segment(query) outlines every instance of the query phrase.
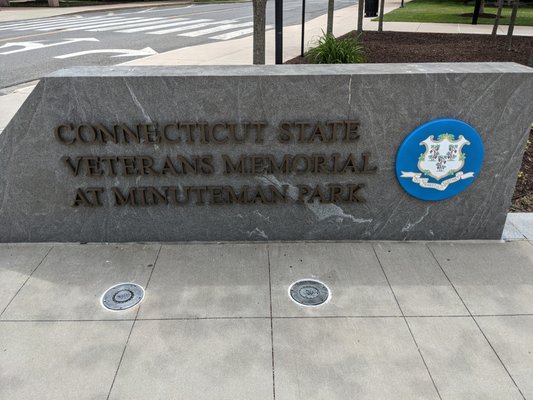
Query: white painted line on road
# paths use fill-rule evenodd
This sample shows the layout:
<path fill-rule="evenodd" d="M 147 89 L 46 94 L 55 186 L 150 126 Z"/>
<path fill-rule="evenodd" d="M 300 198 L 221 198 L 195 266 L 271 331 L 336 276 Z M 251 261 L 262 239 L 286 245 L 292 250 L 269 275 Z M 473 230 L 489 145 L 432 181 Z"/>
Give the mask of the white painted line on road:
<path fill-rule="evenodd" d="M 158 35 L 170 33 L 179 32 L 203 27 L 215 24 L 224 23 L 235 22 L 232 20 L 221 20 L 223 21 L 218 21 L 202 23 L 198 24 L 175 28 L 163 30 L 152 32 L 147 32 L 150 34 L 158 34 Z"/>
<path fill-rule="evenodd" d="M 34 27 L 34 29 L 51 28 L 55 29 L 64 27 L 77 26 L 82 24 L 86 25 L 87 24 L 91 24 L 108 21 L 114 21 L 127 19 L 125 17 L 121 17 L 115 16 L 117 17 L 105 17 L 107 18 L 96 17 L 86 18 L 74 20 L 59 22 L 61 23 L 48 24 L 44 26 L 40 27 Z"/>
<path fill-rule="evenodd" d="M 253 26 L 252 28 L 248 28 L 231 32 L 215 36 L 210 37 L 210 39 L 221 40 L 227 40 L 253 33 Z M 267 25 L 265 29 L 269 29 L 273 27 L 269 25 Z"/>
<path fill-rule="evenodd" d="M 130 18 L 132 19 L 128 19 L 119 21 L 110 22 L 95 24 L 79 26 L 66 29 L 66 31 L 72 31 L 85 30 L 95 28 L 106 27 L 113 26 L 118 28 L 116 29 L 120 29 L 121 26 L 125 25 L 130 24 L 133 22 L 134 18 Z M 152 20 L 157 18 L 149 19 L 141 18 L 143 19 L 138 19 L 137 22 L 147 21 Z"/>
<path fill-rule="evenodd" d="M 41 24 L 44 23 L 52 21 L 57 21 L 70 19 L 72 17 L 62 17 L 60 18 L 54 18 L 52 19 L 50 18 L 38 20 L 31 20 L 21 21 L 5 24 L 0 24 L 0 28 L 3 29 L 11 28 L 20 26 Z"/>
<path fill-rule="evenodd" d="M 63 59 L 76 57 L 86 55 L 95 54 L 116 53 L 120 54 L 111 57 L 127 57 L 148 56 L 158 54 L 156 51 L 149 47 L 140 50 L 124 49 L 101 49 L 82 51 L 53 57 L 59 59 Z"/>
<path fill-rule="evenodd" d="M 53 30 L 64 29 L 77 26 L 92 24 L 96 23 L 98 21 L 89 21 L 83 20 L 85 21 L 80 21 L 64 23 L 42 27 L 34 27 L 28 29 L 30 29 L 41 31 L 49 31 Z M 125 18 L 119 17 L 116 17 L 108 19 L 108 21 L 118 21 L 125 20 Z M 29 28 L 26 28 L 22 29 L 18 29 L 21 30 L 29 30 L 27 29 Z"/>
<path fill-rule="evenodd" d="M 186 21 L 167 23 L 156 26 L 142 27 L 116 31 L 122 33 L 127 33 L 142 32 L 151 30 L 164 28 L 168 27 L 179 26 L 193 23 L 199 21 L 212 21 L 207 19 L 201 20 L 189 20 L 186 18 L 182 18 Z"/>
<path fill-rule="evenodd" d="M 12 47 L 22 47 L 22 48 L 5 52 L 0 53 L 0 55 L 5 55 L 22 52 L 41 49 L 51 47 L 78 42 L 99 42 L 98 38 L 73 38 L 71 39 L 66 39 L 65 41 L 46 44 L 39 42 L 9 42 L 1 46 L 0 45 L 0 49 Z"/>
<path fill-rule="evenodd" d="M 210 37 L 210 39 L 221 40 L 227 40 L 231 39 L 248 34 L 254 33 L 253 32 L 253 28 L 248 28 L 240 30 L 239 30 L 219 35 Z"/>
<path fill-rule="evenodd" d="M 181 7 L 176 7 L 170 8 L 166 7 L 158 9 L 153 10 L 152 12 L 162 12 L 178 10 L 182 10 L 194 7 L 196 8 L 193 4 Z"/>
<path fill-rule="evenodd" d="M 30 29 L 38 27 L 45 27 L 63 24 L 71 24 L 78 23 L 86 21 L 92 21 L 100 19 L 102 17 L 93 17 L 89 18 L 69 18 L 62 20 L 57 20 L 39 23 L 37 24 L 26 24 L 16 29 L 22 30 L 25 29 Z"/>
<path fill-rule="evenodd" d="M 154 10 L 154 7 L 153 7 L 151 8 L 150 8 L 142 10 L 135 12 L 138 14 L 149 12 L 152 10 Z"/>
<path fill-rule="evenodd" d="M 217 32 L 227 30 L 234 29 L 232 28 L 248 27 L 253 25 L 253 22 L 245 22 L 247 23 L 234 24 L 230 24 L 222 25 L 206 29 L 190 32 L 180 34 L 177 36 L 181 36 L 194 37 L 206 35 Z"/>
<path fill-rule="evenodd" d="M 0 25 L 0 30 L 16 29 L 16 28 L 20 27 L 33 26 L 38 25 L 55 23 L 64 22 L 72 20 L 72 18 L 54 18 L 53 21 L 49 19 L 48 22 L 29 23 L 29 22 L 20 23 L 5 25 Z"/>
<path fill-rule="evenodd" d="M 160 18 L 148 18 L 151 19 L 158 20 L 156 21 L 144 22 L 128 23 L 128 25 L 122 25 L 122 24 L 118 27 L 114 26 L 110 26 L 103 28 L 89 29 L 89 32 L 97 32 L 116 31 L 117 29 L 132 28 L 138 26 L 142 26 L 158 24 L 159 24 L 164 22 L 168 20 L 162 17 L 158 17 Z M 178 19 L 174 19 L 174 21 L 182 20 L 184 18 L 176 18 Z"/>

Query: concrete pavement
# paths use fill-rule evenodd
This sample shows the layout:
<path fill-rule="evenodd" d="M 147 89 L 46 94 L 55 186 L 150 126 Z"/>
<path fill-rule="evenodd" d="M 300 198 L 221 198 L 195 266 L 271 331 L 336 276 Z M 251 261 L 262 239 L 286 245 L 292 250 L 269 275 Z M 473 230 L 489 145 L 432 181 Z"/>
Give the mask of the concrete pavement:
<path fill-rule="evenodd" d="M 234 243 L 174 244 L 0 244 L 0 397 L 12 400 L 38 398 L 56 400 L 78 398 L 89 399 L 307 399 L 517 399 L 532 398 L 533 350 L 533 242 L 525 240 L 507 243 L 484 242 L 438 243 Z M 104 290 L 119 282 L 136 282 L 147 289 L 142 304 L 124 312 L 108 312 L 99 303 Z M 307 277 L 326 283 L 331 292 L 331 301 L 317 307 L 298 306 L 287 294 L 291 283 Z"/>

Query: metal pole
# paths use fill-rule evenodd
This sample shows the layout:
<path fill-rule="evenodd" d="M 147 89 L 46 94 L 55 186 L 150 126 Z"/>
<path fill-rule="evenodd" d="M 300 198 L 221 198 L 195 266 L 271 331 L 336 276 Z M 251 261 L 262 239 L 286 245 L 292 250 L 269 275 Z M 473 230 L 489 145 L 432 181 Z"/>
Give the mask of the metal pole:
<path fill-rule="evenodd" d="M 275 64 L 282 64 L 283 62 L 282 50 L 283 46 L 282 42 L 283 40 L 283 0 L 275 0 Z"/>
<path fill-rule="evenodd" d="M 472 23 L 473 25 L 477 25 L 481 6 L 481 0 L 476 0 L 473 16 Z"/>
<path fill-rule="evenodd" d="M 301 57 L 305 56 L 304 55 L 304 44 L 305 24 L 305 9 L 306 1 L 304 0 L 302 0 L 302 19 L 301 38 Z"/>

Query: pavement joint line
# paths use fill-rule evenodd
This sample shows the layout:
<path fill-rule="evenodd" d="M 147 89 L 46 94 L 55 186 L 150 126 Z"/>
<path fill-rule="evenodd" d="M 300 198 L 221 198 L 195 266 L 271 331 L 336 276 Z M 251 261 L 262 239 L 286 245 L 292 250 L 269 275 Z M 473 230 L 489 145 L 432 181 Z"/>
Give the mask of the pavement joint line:
<path fill-rule="evenodd" d="M 132 318 L 124 318 L 122 319 L 57 319 L 49 320 L 45 319 L 31 320 L 0 320 L 0 324 L 3 323 L 53 323 L 76 322 L 84 323 L 91 322 L 131 322 L 135 320 Z"/>
<path fill-rule="evenodd" d="M 132 324 L 127 338 L 120 358 L 110 386 L 109 391 L 105 400 L 109 400 L 114 384 L 122 363 L 124 356 L 132 334 L 134 328 L 142 305 L 142 301 L 136 311 L 134 319 Z M 148 279 L 144 288 L 145 292 L 147 289 L 155 269 L 162 249 L 162 245 L 160 245 L 154 261 L 153 266 L 150 272 Z"/>
<path fill-rule="evenodd" d="M 221 320 L 269 320 L 271 317 L 244 317 L 240 316 L 218 317 L 197 317 L 153 318 L 131 318 L 109 319 L 33 319 L 29 320 L 23 319 L 18 320 L 10 319 L 0 319 L 0 323 L 44 323 L 67 322 L 105 322 L 160 321 L 198 321 Z M 366 316 L 302 316 L 272 317 L 273 320 L 300 319 L 391 319 L 404 318 L 404 316 L 398 315 L 388 315 Z M 405 315 L 405 318 L 413 319 L 416 318 L 471 318 L 471 315 Z M 533 314 L 498 314 L 496 315 L 472 315 L 475 317 L 483 318 L 506 317 L 510 318 L 523 317 L 533 317 Z"/>
<path fill-rule="evenodd" d="M 27 283 L 34 273 L 44 261 L 50 253 L 54 247 L 55 246 L 50 246 L 50 247 L 44 256 L 34 269 L 31 272 L 23 283 L 19 288 L 11 299 L 8 303 L 4 308 L 0 314 L 0 319 L 2 316 L 14 300 L 18 295 L 22 289 L 26 284 Z"/>
<path fill-rule="evenodd" d="M 507 374 L 515 386 L 522 398 L 526 400 L 526 398 L 519 387 L 508 369 L 492 344 L 479 324 L 475 317 L 470 310 L 459 293 L 457 289 L 449 277 L 444 268 L 439 261 L 429 245 L 426 244 L 434 259 L 437 263 L 452 287 L 469 313 L 472 319 L 479 330 L 494 353 Z"/>
<path fill-rule="evenodd" d="M 403 318 L 403 315 L 322 315 L 314 317 L 309 315 L 302 315 L 298 316 L 282 317 L 284 316 L 276 317 L 272 317 L 275 319 L 339 319 L 343 318 L 347 319 L 364 318 Z"/>
<path fill-rule="evenodd" d="M 481 318 L 486 317 L 533 317 L 533 314 L 529 313 L 525 313 L 521 314 L 475 314 L 472 316 Z"/>
<path fill-rule="evenodd" d="M 136 321 L 185 321 L 208 320 L 238 320 L 259 319 L 271 319 L 267 316 L 244 316 L 246 317 L 240 316 L 212 316 L 210 317 L 173 317 L 151 318 L 137 318 Z"/>
<path fill-rule="evenodd" d="M 272 292 L 272 278 L 271 273 L 270 250 L 270 246 L 267 244 L 266 248 L 267 252 L 268 273 L 269 277 L 269 298 L 270 320 L 270 329 L 271 349 L 272 371 L 272 382 L 273 400 L 277 399 L 276 398 L 275 373 L 275 361 L 274 340 L 273 317 Z"/>
<path fill-rule="evenodd" d="M 397 297 L 387 275 L 379 257 L 376 250 L 374 245 L 372 245 L 372 249 L 377 260 L 380 266 L 382 272 L 385 278 L 398 307 L 402 315 L 404 321 L 410 334 L 413 341 L 416 347 L 420 357 L 424 365 L 438 396 L 440 400 L 442 400 L 442 397 L 434 379 L 424 357 L 411 328 Z"/>

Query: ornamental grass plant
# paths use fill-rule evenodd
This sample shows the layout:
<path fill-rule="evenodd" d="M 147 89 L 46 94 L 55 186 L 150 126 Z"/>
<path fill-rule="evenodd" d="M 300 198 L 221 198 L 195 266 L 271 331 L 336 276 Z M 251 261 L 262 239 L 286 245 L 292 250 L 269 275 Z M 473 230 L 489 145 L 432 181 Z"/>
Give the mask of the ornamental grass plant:
<path fill-rule="evenodd" d="M 365 62 L 365 52 L 364 48 L 359 41 L 359 37 L 354 38 L 338 39 L 331 33 L 325 33 L 315 42 L 315 46 L 307 52 L 306 57 L 311 63 L 320 64 L 336 64 L 357 63 L 361 63 Z"/>

